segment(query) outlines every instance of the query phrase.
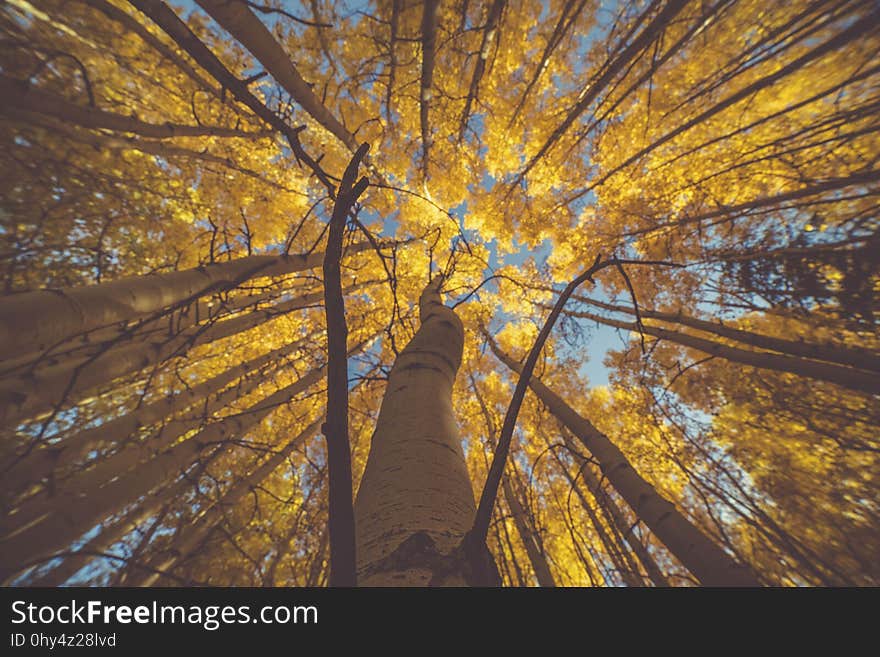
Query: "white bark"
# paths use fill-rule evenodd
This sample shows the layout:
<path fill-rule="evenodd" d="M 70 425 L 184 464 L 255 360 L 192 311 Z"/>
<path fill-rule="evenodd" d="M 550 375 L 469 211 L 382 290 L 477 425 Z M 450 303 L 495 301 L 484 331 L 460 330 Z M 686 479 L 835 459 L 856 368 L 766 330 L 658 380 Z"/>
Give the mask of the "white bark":
<path fill-rule="evenodd" d="M 473 521 L 475 503 L 457 428 L 452 403 L 452 387 L 462 358 L 463 330 L 461 321 L 450 308 L 443 306 L 436 284 L 430 284 L 420 298 L 421 327 L 397 359 L 390 375 L 355 505 L 358 560 L 358 583 L 363 586 L 425 586 L 438 575 L 430 560 L 397 549 L 409 539 L 408 546 L 433 542 L 431 553 L 447 555 L 456 548 Z M 442 584 L 464 584 L 447 577 Z"/>

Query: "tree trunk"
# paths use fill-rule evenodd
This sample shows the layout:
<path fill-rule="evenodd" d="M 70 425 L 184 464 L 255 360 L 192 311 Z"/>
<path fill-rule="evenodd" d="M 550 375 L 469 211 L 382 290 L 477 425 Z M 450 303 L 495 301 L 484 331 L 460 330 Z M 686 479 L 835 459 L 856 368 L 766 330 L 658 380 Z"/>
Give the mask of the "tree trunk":
<path fill-rule="evenodd" d="M 26 352 L 45 350 L 57 342 L 96 328 L 143 317 L 171 306 L 188 302 L 209 293 L 233 289 L 245 281 L 257 277 L 274 277 L 314 268 L 323 262 L 323 252 L 309 255 L 276 256 L 265 255 L 253 256 L 183 271 L 130 277 L 91 286 L 35 291 L 10 296 L 0 300 L 0 360 Z M 366 242 L 349 247 L 348 253 L 356 253 L 370 247 Z"/>
<path fill-rule="evenodd" d="M 93 357 L 110 346 L 119 345 L 128 341 L 148 341 L 173 335 L 184 329 L 199 323 L 213 321 L 252 306 L 275 301 L 286 292 L 295 294 L 295 290 L 281 290 L 273 289 L 258 295 L 244 295 L 223 299 L 213 295 L 198 302 L 186 305 L 174 310 L 169 309 L 154 319 L 144 319 L 118 323 L 113 326 L 94 330 L 55 344 L 51 349 L 31 352 L 0 362 L 0 377 L 7 378 L 26 375 L 42 367 L 61 365 L 89 356 Z"/>
<path fill-rule="evenodd" d="M 604 475 L 655 535 L 704 586 L 759 586 L 760 583 L 750 569 L 737 562 L 696 527 L 670 502 L 663 497 L 633 469 L 624 455 L 607 437 L 533 376 L 530 380 L 531 388 L 553 414 L 578 438 L 597 460 Z M 494 341 L 490 341 L 490 346 L 497 357 L 515 372 L 519 372 L 522 366 L 501 350 Z"/>
<path fill-rule="evenodd" d="M 335 136 L 353 152 L 357 149 L 358 145 L 354 137 L 317 97 L 310 86 L 302 77 L 291 61 L 291 57 L 278 42 L 267 27 L 251 10 L 246 3 L 236 0 L 196 0 L 199 5 L 224 29 L 253 54 L 256 58 L 301 107 L 326 130 Z"/>
<path fill-rule="evenodd" d="M 17 520 L 14 512 L 4 518 L 0 546 L 4 561 L 0 566 L 0 582 L 21 564 L 64 548 L 107 516 L 120 511 L 157 487 L 176 478 L 187 471 L 202 457 L 212 458 L 233 448 L 230 439 L 240 437 L 281 405 L 288 403 L 292 395 L 298 391 L 300 384 L 296 382 L 259 401 L 240 414 L 232 415 L 208 426 L 197 435 L 176 445 L 145 464 L 85 495 L 58 500 L 48 512 L 22 526 Z"/>
<path fill-rule="evenodd" d="M 643 566 L 654 585 L 660 587 L 667 587 L 669 584 L 656 562 L 645 546 L 633 532 L 633 528 L 624 516 L 621 510 L 613 499 L 601 492 L 600 482 L 592 471 L 586 460 L 579 457 L 575 457 L 581 467 L 581 474 L 584 481 L 596 499 L 607 511 L 613 523 L 622 537 L 630 546 Z M 565 434 L 563 439 L 568 443 L 571 439 Z"/>
<path fill-rule="evenodd" d="M 576 479 L 571 474 L 566 466 L 559 458 L 554 450 L 552 453 L 559 467 L 575 493 L 594 530 L 605 553 L 627 587 L 644 587 L 639 571 L 625 555 L 625 547 L 609 536 L 604 525 Z"/>
<path fill-rule="evenodd" d="M 27 81 L 17 80 L 6 75 L 0 74 L 0 92 L 6 103 L 26 111 L 47 115 L 92 130 L 110 130 L 135 134 L 150 138 L 193 137 L 200 136 L 258 138 L 266 136 L 266 132 L 247 132 L 237 129 L 212 126 L 194 126 L 170 123 L 158 124 L 145 122 L 134 116 L 126 116 L 92 107 L 75 104 L 58 95 L 30 86 Z"/>
<path fill-rule="evenodd" d="M 625 322 L 604 317 L 592 313 L 573 311 L 563 311 L 570 316 L 588 319 L 613 327 L 649 335 L 695 349 L 707 354 L 720 357 L 730 361 L 758 368 L 790 373 L 805 377 L 826 381 L 859 392 L 874 395 L 880 394 L 880 377 L 875 373 L 830 363 L 766 352 L 757 352 L 730 346 L 704 338 L 659 327 Z"/>
<path fill-rule="evenodd" d="M 104 0 L 78 0 L 101 13 L 111 20 L 120 24 L 127 32 L 136 34 L 147 44 L 156 50 L 159 54 L 186 74 L 196 85 L 198 89 L 209 91 L 222 102 L 226 102 L 224 95 L 226 90 L 217 85 L 213 85 L 192 67 L 186 60 L 149 31 L 146 27 L 129 14 Z M 227 107 L 234 108 L 233 103 L 227 103 Z"/>
<path fill-rule="evenodd" d="M 249 330 L 275 317 L 319 303 L 323 297 L 322 293 L 316 293 L 297 299 L 293 299 L 227 320 L 191 327 L 171 337 L 147 343 L 113 347 L 97 355 L 79 359 L 73 362 L 46 368 L 29 376 L 0 382 L 0 424 L 11 425 L 20 420 L 35 417 L 44 412 L 76 401 L 90 391 L 117 378 L 161 363 L 173 357 L 186 355 L 190 349 Z"/>
<path fill-rule="evenodd" d="M 171 552 L 151 563 L 151 571 L 139 582 L 130 585 L 136 586 L 151 586 L 160 578 L 163 572 L 170 571 L 180 558 L 186 557 L 196 549 L 212 530 L 239 501 L 247 495 L 285 461 L 294 450 L 319 431 L 322 420 L 318 420 L 310 425 L 262 464 L 257 467 L 251 474 L 237 480 L 226 493 L 190 526 L 186 527 L 175 537 Z"/>
<path fill-rule="evenodd" d="M 475 511 L 473 492 L 459 438 L 452 403 L 452 388 L 461 361 L 464 335 L 462 323 L 452 309 L 443 306 L 436 281 L 426 287 L 419 300 L 421 327 L 398 357 L 390 374 L 355 505 L 359 584 L 366 586 L 464 585 L 465 580 L 460 572 L 450 571 L 448 559 L 470 527 Z"/>
<path fill-rule="evenodd" d="M 108 550 L 116 543 L 143 524 L 164 507 L 180 498 L 194 485 L 190 478 L 181 478 L 169 486 L 155 491 L 117 520 L 113 520 L 94 537 L 80 547 L 62 557 L 63 561 L 55 568 L 38 577 L 26 580 L 27 585 L 52 587 L 61 586 L 89 562 Z"/>
<path fill-rule="evenodd" d="M 639 315 L 643 318 L 650 318 L 686 326 L 723 337 L 755 347 L 800 357 L 837 363 L 841 365 L 880 371 L 880 356 L 870 350 L 857 347 L 783 339 L 778 337 L 765 335 L 723 324 L 720 320 L 709 321 L 689 316 L 680 311 L 675 313 L 661 312 L 639 308 Z M 634 308 L 600 302 L 583 296 L 573 295 L 574 299 L 611 311 L 621 312 L 632 315 L 636 314 Z"/>
<path fill-rule="evenodd" d="M 438 12 L 440 5 L 440 0 L 425 0 L 423 8 L 421 27 L 421 43 L 422 47 L 420 87 L 420 124 L 422 143 L 422 155 L 421 159 L 422 181 L 426 183 L 428 176 L 429 154 L 432 143 L 432 139 L 429 118 L 430 106 L 433 96 L 433 81 L 437 32 Z"/>
<path fill-rule="evenodd" d="M 193 418 L 183 418 L 169 422 L 156 433 L 141 441 L 136 442 L 101 460 L 86 470 L 58 483 L 52 487 L 50 496 L 28 500 L 17 509 L 15 517 L 19 524 L 29 522 L 51 512 L 61 500 L 67 497 L 80 497 L 89 495 L 91 491 L 100 489 L 116 477 L 124 478 L 133 470 L 145 465 L 168 449 L 181 437 L 203 425 L 210 426 L 211 416 L 216 412 L 242 396 L 251 392 L 265 381 L 260 377 L 253 377 L 241 389 L 234 387 L 227 390 L 205 407 L 204 412 Z M 292 396 L 309 388 L 321 380 L 325 370 L 319 367 L 302 376 L 294 385 L 287 388 L 288 394 Z"/>
<path fill-rule="evenodd" d="M 3 461 L 0 470 L 3 474 L 5 490 L 14 493 L 29 485 L 34 486 L 51 475 L 55 477 L 62 475 L 73 466 L 79 463 L 89 452 L 103 449 L 112 444 L 120 443 L 140 428 L 150 426 L 174 415 L 201 401 L 211 404 L 211 397 L 224 389 L 239 378 L 244 377 L 300 348 L 302 342 L 295 342 L 241 364 L 197 385 L 163 397 L 158 400 L 135 409 L 128 414 L 77 433 L 55 444 L 38 447 L 26 455 L 17 454 Z"/>
<path fill-rule="evenodd" d="M 509 479 L 506 475 L 502 480 L 503 491 L 512 515 L 515 525 L 539 584 L 542 587 L 555 587 L 556 585 L 544 555 L 537 544 L 529 523 L 526 518 L 526 512 Z"/>

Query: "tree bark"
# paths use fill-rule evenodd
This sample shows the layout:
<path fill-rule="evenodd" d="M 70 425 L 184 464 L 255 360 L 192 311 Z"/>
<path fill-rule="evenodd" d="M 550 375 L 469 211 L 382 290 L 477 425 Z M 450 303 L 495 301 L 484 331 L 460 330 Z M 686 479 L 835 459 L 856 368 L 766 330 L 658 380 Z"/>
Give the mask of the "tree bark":
<path fill-rule="evenodd" d="M 90 452 L 104 449 L 111 445 L 122 442 L 142 427 L 148 427 L 174 415 L 200 402 L 198 418 L 188 418 L 197 420 L 231 400 L 228 395 L 217 395 L 239 378 L 244 377 L 302 347 L 302 342 L 295 342 L 234 367 L 204 382 L 135 409 L 131 413 L 75 434 L 55 444 L 40 446 L 26 455 L 16 455 L 4 461 L 0 470 L 3 474 L 6 491 L 14 492 L 28 485 L 35 485 L 48 477 L 61 478 Z M 178 420 L 171 420 L 162 426 L 160 433 L 167 433 L 169 424 Z M 237 386 L 229 390 L 242 394 L 242 389 Z"/>
<path fill-rule="evenodd" d="M 524 546 L 538 582 L 541 587 L 555 587 L 556 584 L 543 553 L 538 546 L 529 523 L 526 518 L 526 512 L 511 484 L 509 476 L 505 476 L 502 480 L 503 491 L 514 521 L 517 531 Z"/>
<path fill-rule="evenodd" d="M 327 420 L 324 427 L 327 447 L 328 495 L 328 523 L 330 546 L 330 585 L 352 587 L 357 585 L 356 568 L 355 525 L 352 498 L 352 477 L 348 416 L 349 411 L 348 364 L 346 349 L 348 333 L 340 266 L 345 229 L 349 213 L 360 195 L 367 188 L 368 180 L 363 177 L 355 183 L 360 162 L 370 147 L 366 142 L 358 148 L 346 169 L 341 180 L 329 225 L 327 242 L 322 270 L 324 278 L 324 302 L 327 336 Z"/>
<path fill-rule="evenodd" d="M 253 54 L 256 58 L 302 108 L 324 128 L 335 136 L 353 152 L 357 149 L 358 145 L 354 137 L 318 98 L 293 64 L 291 57 L 278 42 L 266 26 L 250 9 L 245 2 L 238 0 L 195 0 L 199 5 L 224 29 Z"/>
<path fill-rule="evenodd" d="M 578 438 L 597 460 L 604 475 L 654 534 L 694 575 L 705 586 L 759 586 L 760 583 L 750 569 L 737 562 L 696 527 L 670 502 L 663 497 L 633 469 L 624 455 L 608 438 L 536 378 L 531 376 L 529 384 L 534 392 L 557 418 Z M 513 371 L 520 372 L 521 365 L 502 351 L 491 339 L 490 347 L 497 357 Z"/>
<path fill-rule="evenodd" d="M 192 348 L 231 336 L 251 329 L 266 321 L 320 302 L 323 294 L 315 293 L 298 299 L 293 299 L 231 319 L 210 324 L 194 326 L 168 339 L 147 343 L 110 348 L 96 356 L 83 358 L 71 363 L 46 368 L 31 375 L 0 383 L 0 423 L 13 424 L 19 420 L 37 416 L 41 413 L 74 402 L 88 392 L 119 377 L 159 364 L 173 357 L 186 355 Z"/>
<path fill-rule="evenodd" d="M 419 300 L 421 324 L 417 333 L 398 357 L 391 371 L 355 506 L 359 584 L 366 586 L 464 585 L 466 579 L 458 572 L 450 571 L 445 559 L 454 551 L 469 528 L 475 511 L 473 492 L 459 438 L 452 403 L 452 388 L 461 361 L 464 335 L 462 323 L 453 310 L 441 304 L 438 279 L 426 287 Z"/>
<path fill-rule="evenodd" d="M 45 350 L 57 342 L 97 328 L 144 317 L 172 306 L 187 303 L 209 293 L 229 290 L 252 278 L 280 276 L 317 267 L 323 262 L 323 252 L 307 255 L 260 255 L 170 273 L 128 277 L 107 283 L 81 287 L 34 291 L 10 296 L 0 300 L 0 360 L 26 352 Z M 350 246 L 347 253 L 356 253 L 371 247 L 367 242 Z"/>
<path fill-rule="evenodd" d="M 421 43 L 422 47 L 421 60 L 420 95 L 420 124 L 422 143 L 422 154 L 421 165 L 423 182 L 427 181 L 428 175 L 429 153 L 432 141 L 429 118 L 430 105 L 433 95 L 433 79 L 437 30 L 437 17 L 440 4 L 440 0 L 425 0 L 424 2 L 421 26 Z"/>
<path fill-rule="evenodd" d="M 874 395 L 880 394 L 880 377 L 875 373 L 825 362 L 814 361 L 801 358 L 766 352 L 757 352 L 730 346 L 704 338 L 659 327 L 619 321 L 591 313 L 574 311 L 563 311 L 569 316 L 589 319 L 613 327 L 646 334 L 678 344 L 696 349 L 701 352 L 753 367 L 795 374 L 801 376 L 826 381 L 859 392 Z"/>

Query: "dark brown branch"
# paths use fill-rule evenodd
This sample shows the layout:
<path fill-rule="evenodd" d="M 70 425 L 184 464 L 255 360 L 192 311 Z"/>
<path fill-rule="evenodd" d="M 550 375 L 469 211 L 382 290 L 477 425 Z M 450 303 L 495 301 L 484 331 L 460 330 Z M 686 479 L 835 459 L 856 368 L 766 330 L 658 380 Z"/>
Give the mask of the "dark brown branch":
<path fill-rule="evenodd" d="M 479 53 L 476 61 L 459 127 L 458 141 L 459 145 L 463 141 L 469 118 L 472 104 L 478 98 L 479 86 L 485 71 L 491 48 L 499 39 L 497 38 L 498 26 L 502 13 L 508 0 L 494 0 L 489 11 L 484 29 Z"/>
<path fill-rule="evenodd" d="M 343 175 L 330 223 L 328 239 L 323 266 L 325 310 L 327 322 L 328 350 L 328 363 L 327 420 L 323 428 L 327 441 L 327 456 L 329 487 L 330 585 L 352 587 L 356 585 L 356 562 L 350 445 L 348 431 L 347 327 L 341 281 L 340 263 L 347 216 L 360 195 L 367 187 L 368 181 L 365 177 L 355 182 L 359 165 L 369 149 L 369 144 L 364 143 L 357 150 Z"/>
<path fill-rule="evenodd" d="M 491 517 L 510 447 L 517 417 L 527 389 L 529 381 L 545 343 L 565 305 L 570 297 L 579 286 L 588 281 L 593 282 L 593 276 L 601 270 L 619 263 L 615 257 L 603 261 L 601 256 L 597 256 L 595 262 L 585 271 L 569 283 L 560 295 L 553 309 L 544 324 L 527 358 L 506 413 L 486 482 L 483 489 L 473 525 L 469 533 L 473 542 L 485 542 Z"/>
<path fill-rule="evenodd" d="M 255 3 L 248 0 L 241 0 L 250 8 L 265 14 L 277 13 L 296 22 L 310 27 L 323 28 L 331 28 L 334 26 L 328 23 L 313 21 L 301 18 L 289 12 L 279 8 L 275 8 Z"/>
<path fill-rule="evenodd" d="M 421 29 L 422 55 L 420 101 L 420 121 L 422 144 L 422 177 L 426 182 L 428 175 L 429 152 L 431 144 L 429 117 L 430 102 L 432 98 L 433 77 L 437 31 L 437 17 L 440 1 L 436 0 L 425 0 Z"/>
<path fill-rule="evenodd" d="M 331 195 L 335 199 L 335 186 L 321 167 L 305 150 L 299 140 L 299 133 L 303 128 L 294 128 L 270 109 L 251 93 L 246 84 L 230 72 L 225 66 L 176 14 L 172 9 L 161 0 L 129 0 L 129 2 L 165 31 L 176 43 L 217 80 L 223 87 L 230 90 L 237 99 L 249 108 L 259 117 L 274 128 L 286 138 L 296 158 L 312 170 Z"/>

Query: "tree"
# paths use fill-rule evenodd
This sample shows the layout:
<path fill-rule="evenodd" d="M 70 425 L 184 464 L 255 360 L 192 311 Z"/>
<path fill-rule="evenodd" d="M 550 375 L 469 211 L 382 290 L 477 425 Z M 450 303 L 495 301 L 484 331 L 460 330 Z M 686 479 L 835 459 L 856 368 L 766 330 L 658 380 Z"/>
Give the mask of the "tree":
<path fill-rule="evenodd" d="M 1 579 L 16 584 L 425 585 L 877 585 L 880 515 L 877 505 L 880 344 L 877 328 L 878 258 L 878 9 L 870 3 L 805 0 L 783 6 L 748 0 L 623 0 L 612 7 L 589 0 L 529 0 L 270 3 L 202 0 L 185 12 L 158 0 L 15 0 L 0 8 L 2 119 L 0 358 Z"/>

